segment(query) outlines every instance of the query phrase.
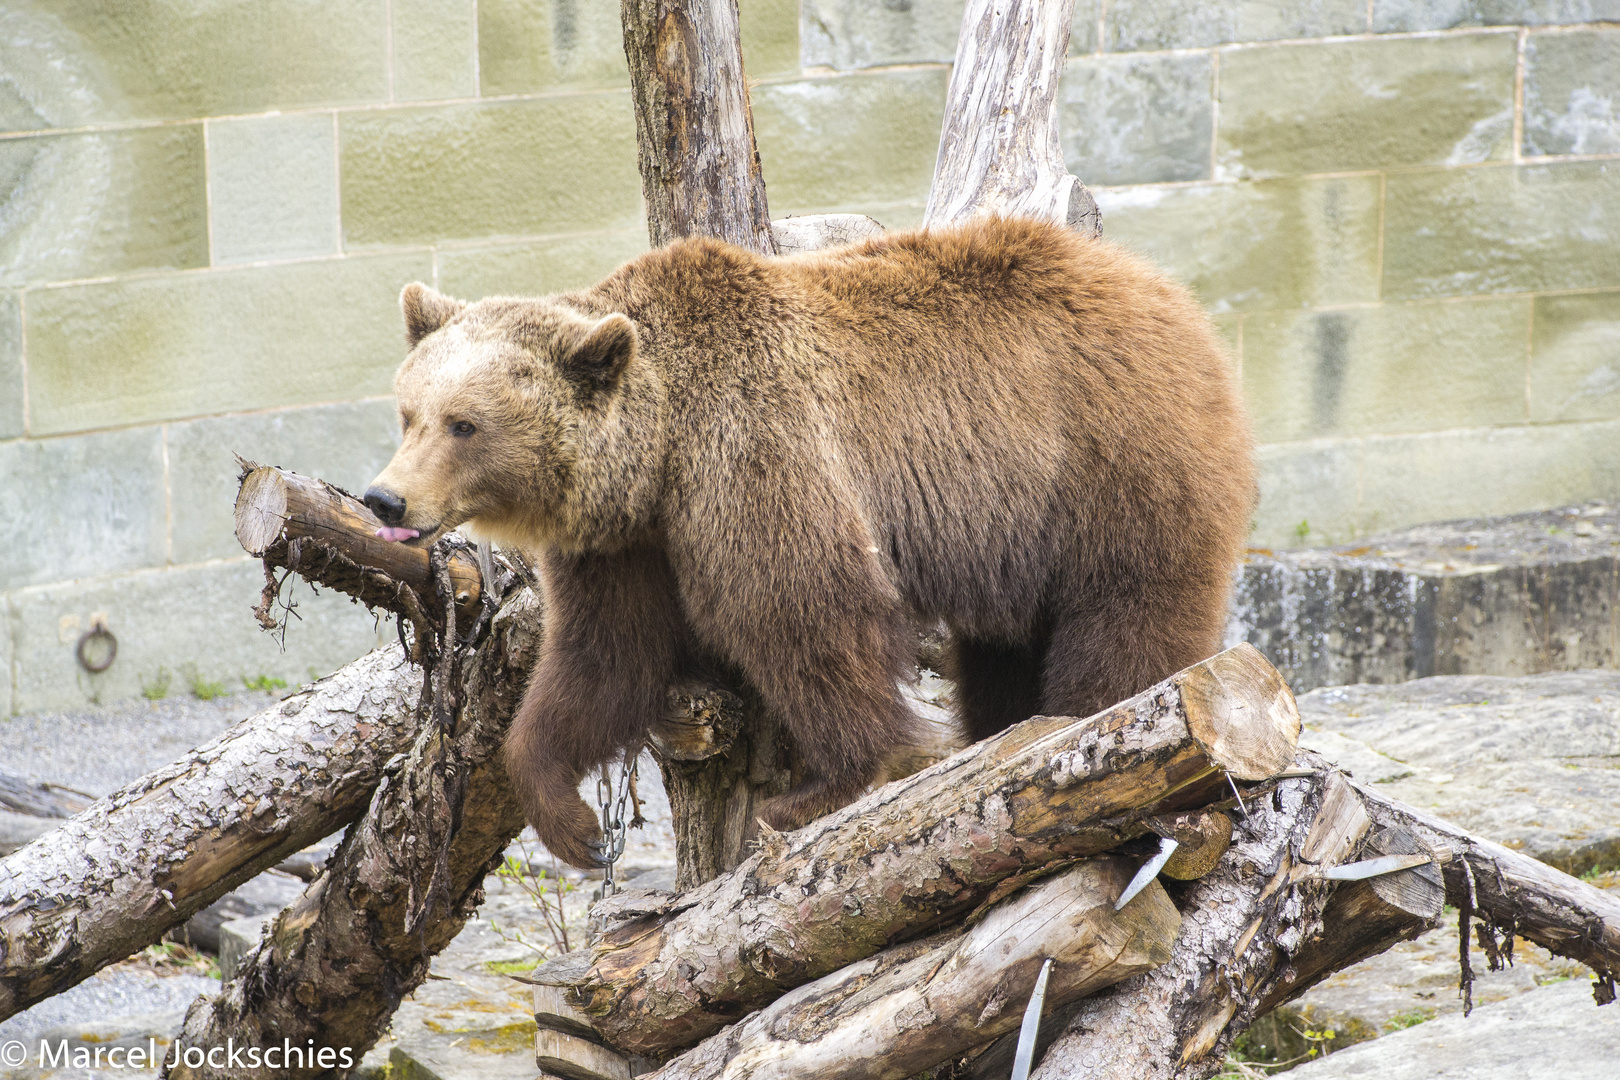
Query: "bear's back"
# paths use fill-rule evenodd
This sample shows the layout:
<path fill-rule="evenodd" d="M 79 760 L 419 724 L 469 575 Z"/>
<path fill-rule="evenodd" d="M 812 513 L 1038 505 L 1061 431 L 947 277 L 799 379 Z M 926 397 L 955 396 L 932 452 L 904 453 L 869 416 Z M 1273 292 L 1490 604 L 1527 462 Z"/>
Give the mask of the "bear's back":
<path fill-rule="evenodd" d="M 1045 561 L 1083 535 L 1103 559 L 1153 539 L 1168 560 L 1224 562 L 1238 549 L 1254 495 L 1250 437 L 1229 363 L 1204 313 L 1183 288 L 1113 244 L 1083 238 L 1064 227 L 1026 220 L 982 219 L 961 227 L 896 233 L 839 249 L 769 260 L 711 240 L 683 241 L 632 263 L 602 299 L 638 320 L 649 356 L 669 382 L 673 464 L 681 490 L 733 490 L 741 468 L 766 473 L 781 490 L 851 490 L 912 605 L 924 611 L 956 608 L 996 577 L 1014 591 L 1039 590 Z M 987 589 L 984 616 L 1021 605 L 997 587 Z"/>

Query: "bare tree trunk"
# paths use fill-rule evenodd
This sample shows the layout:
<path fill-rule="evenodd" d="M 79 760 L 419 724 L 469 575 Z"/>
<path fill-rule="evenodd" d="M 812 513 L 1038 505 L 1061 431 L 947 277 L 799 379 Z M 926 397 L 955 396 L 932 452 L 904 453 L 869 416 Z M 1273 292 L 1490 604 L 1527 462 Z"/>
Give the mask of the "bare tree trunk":
<path fill-rule="evenodd" d="M 1085 235 L 1101 235 L 1101 214 L 1085 185 L 1066 171 L 1058 136 L 1057 95 L 1069 41 L 1074 0 L 967 0 L 949 88 L 938 157 L 924 222 L 932 226 L 957 222 L 982 212 L 1030 216 L 1065 222 Z"/>
<path fill-rule="evenodd" d="M 877 954 L 794 991 L 654 1072 L 654 1080 L 789 1080 L 800 1076 L 825 1080 L 902 1080 L 1017 1026 L 1045 960 L 1053 962 L 1045 1000 L 1053 1008 L 1165 962 L 1182 921 L 1179 913 L 1156 882 L 1119 912 L 1113 906 L 1135 871 L 1132 860 L 1112 857 L 1084 861 L 997 904 L 975 924 Z"/>
<path fill-rule="evenodd" d="M 651 241 L 656 247 L 687 236 L 712 236 L 767 256 L 776 252 L 743 73 L 736 0 L 620 0 L 623 32 L 635 103 L 639 158 Z M 669 795 L 677 836 L 677 885 L 685 890 L 739 864 L 747 854 L 743 843 L 763 801 L 792 787 L 794 757 L 779 724 L 750 693 L 739 696 L 711 685 L 678 688 L 696 701 L 728 699 L 739 719 L 707 753 L 667 754 L 658 739 L 651 744 Z"/>
<path fill-rule="evenodd" d="M 333 833 L 362 814 L 391 757 L 409 748 L 419 729 L 410 704 L 420 677 L 395 649 L 377 651 L 252 717 L 178 761 L 119 790 L 0 862 L 0 1020 L 74 984 L 149 944 L 228 892 L 290 854 Z"/>
<path fill-rule="evenodd" d="M 1292 762 L 1299 724 L 1292 697 L 1272 668 L 1252 648 L 1241 646 L 1193 667 L 1092 719 L 1035 718 L 787 836 L 774 836 L 738 870 L 605 933 L 591 952 L 589 969 L 558 979 L 540 968 L 536 980 L 567 983 L 570 997 L 602 1037 L 625 1052 L 652 1055 L 686 1047 L 790 990 L 899 942 L 954 923 L 1044 872 L 1054 862 L 1096 854 L 1150 830 L 1147 819 L 1166 810 L 1203 805 L 1224 794 L 1228 776 L 1263 780 Z"/>
<path fill-rule="evenodd" d="M 764 255 L 775 252 L 743 71 L 736 0 L 621 0 L 621 16 L 636 113 L 639 157 L 651 241 L 655 247 L 686 236 L 712 236 Z"/>

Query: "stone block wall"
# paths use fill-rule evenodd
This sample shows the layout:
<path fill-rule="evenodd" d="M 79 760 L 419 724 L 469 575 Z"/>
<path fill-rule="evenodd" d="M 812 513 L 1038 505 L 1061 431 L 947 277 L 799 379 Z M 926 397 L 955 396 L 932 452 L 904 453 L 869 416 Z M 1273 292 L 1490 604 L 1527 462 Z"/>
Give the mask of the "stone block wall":
<path fill-rule="evenodd" d="M 260 576 L 231 540 L 232 452 L 363 487 L 395 445 L 389 376 L 404 352 L 396 295 L 412 279 L 464 296 L 552 291 L 590 281 L 646 246 L 626 72 L 614 0 L 9 0 L 0 10 L 0 713 L 134 694 L 162 668 L 228 682 L 264 674 L 303 680 L 372 646 L 380 631 L 343 599 L 303 594 L 283 653 L 248 617 Z M 1261 438 L 1264 468 L 1255 546 L 1331 543 L 1424 520 L 1523 510 L 1620 493 L 1620 104 L 1620 0 L 1078 0 L 1063 88 L 1062 138 L 1071 169 L 1097 191 L 1107 236 L 1153 256 L 1194 287 L 1230 340 Z M 741 0 L 745 61 L 773 215 L 854 210 L 899 228 L 921 220 L 962 6 L 960 0 Z M 119 635 L 120 657 L 103 676 L 78 670 L 72 645 L 97 614 Z"/>

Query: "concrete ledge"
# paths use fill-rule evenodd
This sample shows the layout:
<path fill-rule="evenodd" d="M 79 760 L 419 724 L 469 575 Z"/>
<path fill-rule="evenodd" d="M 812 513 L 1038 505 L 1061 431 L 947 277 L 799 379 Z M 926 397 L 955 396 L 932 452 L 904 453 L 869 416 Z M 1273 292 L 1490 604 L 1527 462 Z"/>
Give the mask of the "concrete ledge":
<path fill-rule="evenodd" d="M 1355 546 L 1292 551 L 1251 550 L 1237 579 L 1226 643 L 1251 642 L 1275 664 L 1297 694 L 1320 686 L 1398 682 L 1434 675 L 1482 674 L 1509 675 L 1617 666 L 1620 604 L 1620 509 L 1604 502 L 1497 518 L 1440 523 L 1377 536 Z"/>

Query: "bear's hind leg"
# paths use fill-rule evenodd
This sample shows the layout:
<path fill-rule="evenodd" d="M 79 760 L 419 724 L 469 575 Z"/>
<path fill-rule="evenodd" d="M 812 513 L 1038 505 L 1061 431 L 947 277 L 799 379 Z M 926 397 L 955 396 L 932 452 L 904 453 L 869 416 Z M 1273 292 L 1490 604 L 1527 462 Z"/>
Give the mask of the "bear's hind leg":
<path fill-rule="evenodd" d="M 1032 645 L 1019 645 L 969 638 L 952 633 L 946 655 L 947 677 L 953 681 L 959 723 L 969 741 L 980 741 L 1040 712 L 1042 649 Z"/>
<path fill-rule="evenodd" d="M 764 804 L 759 815 L 770 827 L 784 831 L 797 828 L 854 800 L 880 774 L 893 749 L 914 742 L 916 719 L 898 692 L 896 680 L 906 661 L 897 639 L 903 636 L 875 623 L 853 629 L 846 640 L 806 652 L 766 674 L 747 673 L 768 704 L 785 725 L 810 775 L 792 790 Z"/>
<path fill-rule="evenodd" d="M 596 815 L 577 793 L 586 772 L 638 744 L 664 706 L 666 692 L 681 660 L 687 631 L 666 559 L 659 553 L 635 552 L 608 556 L 547 554 L 543 564 L 546 589 L 542 651 L 505 741 L 505 761 L 527 819 L 549 851 L 572 865 L 586 869 L 601 866 L 600 828 Z"/>
<path fill-rule="evenodd" d="M 1207 658 L 1218 649 L 1225 615 L 1227 585 L 1224 578 L 1204 582 L 1192 578 L 1128 583 L 1107 592 L 1094 588 L 1082 603 L 1058 616 L 1044 661 L 1041 688 L 1041 710 L 1050 715 L 1090 716 L 1130 697 L 1182 669 Z"/>

